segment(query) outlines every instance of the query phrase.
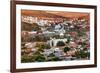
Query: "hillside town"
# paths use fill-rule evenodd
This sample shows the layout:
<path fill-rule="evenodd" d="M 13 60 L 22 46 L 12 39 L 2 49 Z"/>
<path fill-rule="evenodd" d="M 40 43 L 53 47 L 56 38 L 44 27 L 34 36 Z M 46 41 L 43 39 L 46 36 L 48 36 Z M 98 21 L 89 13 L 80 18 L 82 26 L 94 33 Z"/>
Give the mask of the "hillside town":
<path fill-rule="evenodd" d="M 26 10 L 22 10 L 21 13 L 21 61 L 22 63 L 37 62 L 41 62 L 58 61 L 65 61 L 82 60 L 89 60 L 90 58 L 90 24 L 89 15 L 88 13 L 70 12 L 66 12 L 48 11 L 44 11 Z"/>

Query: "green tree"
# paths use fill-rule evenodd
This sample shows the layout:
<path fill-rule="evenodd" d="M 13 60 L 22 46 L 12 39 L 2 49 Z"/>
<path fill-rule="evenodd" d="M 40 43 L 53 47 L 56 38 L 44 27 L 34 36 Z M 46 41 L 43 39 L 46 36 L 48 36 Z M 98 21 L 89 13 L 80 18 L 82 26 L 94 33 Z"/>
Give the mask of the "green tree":
<path fill-rule="evenodd" d="M 90 53 L 88 52 L 86 52 L 82 50 L 78 51 L 77 51 L 75 55 L 76 55 L 77 58 L 83 58 L 90 57 Z"/>
<path fill-rule="evenodd" d="M 71 49 L 69 47 L 65 47 L 64 50 L 65 53 Z"/>
<path fill-rule="evenodd" d="M 42 55 L 40 54 L 35 57 L 35 61 L 40 62 L 44 62 L 45 61 L 45 57 Z"/>

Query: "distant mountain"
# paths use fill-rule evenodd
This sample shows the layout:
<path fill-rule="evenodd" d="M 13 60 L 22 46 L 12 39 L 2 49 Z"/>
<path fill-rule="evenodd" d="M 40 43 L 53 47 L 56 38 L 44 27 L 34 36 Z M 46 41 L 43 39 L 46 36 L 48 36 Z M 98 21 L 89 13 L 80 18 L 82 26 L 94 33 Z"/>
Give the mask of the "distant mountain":
<path fill-rule="evenodd" d="M 89 13 L 76 12 L 49 12 L 49 11 L 47 12 L 55 15 L 57 15 L 67 18 L 84 18 L 89 19 Z"/>
<path fill-rule="evenodd" d="M 47 11 L 33 10 L 23 10 L 21 11 L 22 15 L 34 16 L 35 17 L 40 17 L 53 18 L 82 18 L 83 17 L 89 19 L 89 13 L 75 12 L 69 12 L 55 11 Z"/>
<path fill-rule="evenodd" d="M 35 10 L 22 10 L 21 13 L 23 15 L 31 16 L 35 17 L 39 17 L 52 18 L 66 18 L 66 17 L 59 15 L 54 14 L 46 12 L 47 11 L 43 11 L 37 10 L 39 11 Z"/>

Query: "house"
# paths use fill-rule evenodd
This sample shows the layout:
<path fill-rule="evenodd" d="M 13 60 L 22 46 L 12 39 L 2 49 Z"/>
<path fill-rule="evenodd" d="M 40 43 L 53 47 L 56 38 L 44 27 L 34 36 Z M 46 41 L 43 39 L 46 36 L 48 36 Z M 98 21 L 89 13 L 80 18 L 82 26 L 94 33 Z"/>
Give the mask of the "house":
<path fill-rule="evenodd" d="M 67 42 L 67 39 L 66 38 L 62 39 L 60 39 L 50 38 L 52 39 L 47 42 L 49 43 L 51 47 L 56 46 L 58 45 L 56 44 L 60 41 Z"/>

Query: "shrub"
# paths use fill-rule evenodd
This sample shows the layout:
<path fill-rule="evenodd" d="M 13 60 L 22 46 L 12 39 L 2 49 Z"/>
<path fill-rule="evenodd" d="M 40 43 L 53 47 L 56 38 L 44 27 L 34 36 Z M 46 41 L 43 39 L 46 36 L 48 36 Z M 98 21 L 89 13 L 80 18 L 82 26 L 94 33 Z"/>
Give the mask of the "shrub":
<path fill-rule="evenodd" d="M 46 60 L 49 61 L 60 61 L 62 60 L 57 57 L 51 57 L 53 58 Z"/>
<path fill-rule="evenodd" d="M 82 50 L 77 52 L 75 53 L 77 54 L 75 54 L 77 58 L 83 58 L 90 57 L 90 53 L 88 51 L 87 53 Z"/>
<path fill-rule="evenodd" d="M 32 62 L 32 61 L 31 57 L 27 56 L 28 55 L 24 55 L 22 56 L 21 57 L 21 62 L 23 63 Z"/>
<path fill-rule="evenodd" d="M 85 32 L 79 31 L 78 32 L 78 36 L 82 36 L 86 35 Z"/>
<path fill-rule="evenodd" d="M 35 57 L 35 61 L 40 62 L 44 62 L 45 61 L 45 57 L 42 55 L 38 55 Z"/>
<path fill-rule="evenodd" d="M 35 47 L 38 47 L 39 50 L 50 49 L 51 48 L 50 45 L 42 43 L 37 43 Z"/>
<path fill-rule="evenodd" d="M 65 47 L 64 50 L 65 53 L 71 49 L 69 47 Z"/>

